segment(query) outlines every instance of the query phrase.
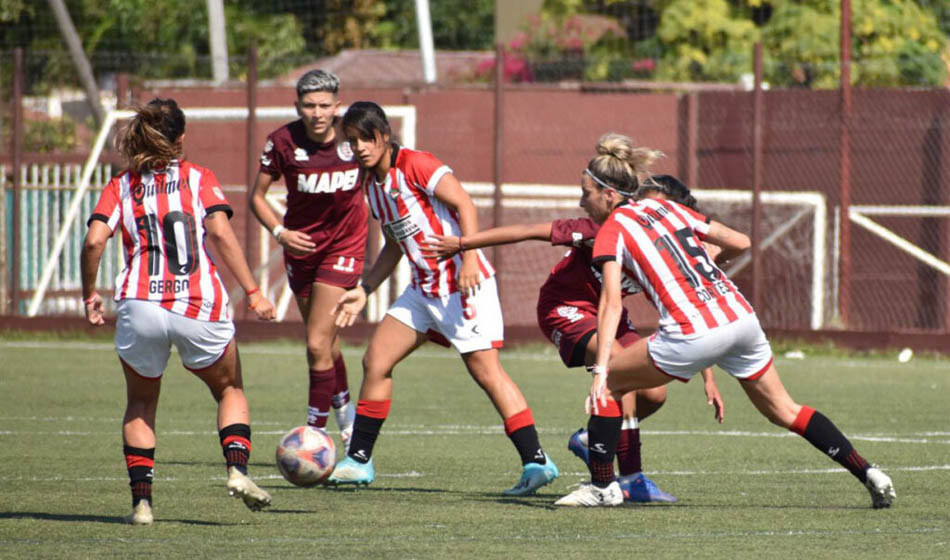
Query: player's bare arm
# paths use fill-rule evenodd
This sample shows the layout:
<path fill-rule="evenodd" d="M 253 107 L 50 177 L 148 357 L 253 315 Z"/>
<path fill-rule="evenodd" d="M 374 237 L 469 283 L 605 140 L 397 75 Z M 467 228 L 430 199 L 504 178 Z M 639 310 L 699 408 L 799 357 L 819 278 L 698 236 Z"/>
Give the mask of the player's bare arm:
<path fill-rule="evenodd" d="M 607 406 L 607 367 L 615 339 L 614 335 L 617 331 L 622 312 L 621 271 L 619 263 L 612 261 L 605 261 L 603 265 L 602 272 L 603 276 L 598 311 L 597 347 L 596 362 L 592 369 L 593 378 L 591 387 L 585 407 L 588 414 L 598 412 L 600 406 Z M 611 333 L 607 336 L 603 336 L 604 333 Z"/>
<path fill-rule="evenodd" d="M 726 262 L 742 254 L 750 248 L 751 244 L 749 237 L 742 233 L 732 229 L 717 221 L 711 221 L 709 231 L 706 236 L 706 240 L 720 247 L 722 250 L 715 258 L 715 263 L 720 264 Z"/>
<path fill-rule="evenodd" d="M 88 322 L 96 327 L 104 324 L 102 309 L 103 302 L 101 297 L 95 289 L 95 284 L 102 256 L 112 232 L 108 225 L 98 220 L 92 220 L 84 242 L 81 255 L 81 266 L 82 294 L 85 312 Z"/>
<path fill-rule="evenodd" d="M 704 389 L 707 400 L 707 405 L 714 406 L 715 419 L 722 425 L 724 418 L 724 401 L 714 378 L 714 374 L 712 368 L 706 368 L 701 372 L 704 382 Z"/>
<path fill-rule="evenodd" d="M 480 231 L 472 235 L 459 236 L 447 236 L 435 235 L 426 239 L 422 247 L 423 255 L 444 258 L 451 257 L 463 249 L 471 249 L 515 243 L 527 240 L 542 240 L 549 241 L 551 237 L 551 222 L 534 224 L 516 224 L 498 227 Z"/>
<path fill-rule="evenodd" d="M 271 302 L 261 293 L 246 261 L 240 246 L 224 212 L 213 212 L 204 219 L 204 225 L 208 233 L 208 238 L 213 246 L 215 253 L 224 263 L 234 276 L 247 295 L 248 307 L 255 312 L 259 320 L 273 320 L 276 316 L 275 308 Z"/>
<path fill-rule="evenodd" d="M 331 311 L 331 315 L 335 316 L 335 324 L 339 327 L 347 327 L 353 324 L 365 306 L 368 296 L 374 291 L 390 276 L 403 255 L 402 250 L 398 243 L 387 235 L 385 244 L 372 266 L 358 286 L 345 292 Z"/>
<path fill-rule="evenodd" d="M 477 212 L 471 198 L 454 175 L 446 174 L 440 180 L 434 190 L 435 197 L 457 212 L 462 237 L 467 237 L 475 234 L 478 230 Z M 459 272 L 459 286 L 462 294 L 474 294 L 480 282 L 479 267 L 476 253 L 471 251 L 462 251 L 462 266 Z"/>
<path fill-rule="evenodd" d="M 260 223 L 273 234 L 278 244 L 286 248 L 290 253 L 302 256 L 313 252 L 317 248 L 308 234 L 284 228 L 279 218 L 267 202 L 266 195 L 273 183 L 274 179 L 271 175 L 265 172 L 259 172 L 256 178 L 255 183 L 251 190 L 250 201 L 251 210 Z"/>

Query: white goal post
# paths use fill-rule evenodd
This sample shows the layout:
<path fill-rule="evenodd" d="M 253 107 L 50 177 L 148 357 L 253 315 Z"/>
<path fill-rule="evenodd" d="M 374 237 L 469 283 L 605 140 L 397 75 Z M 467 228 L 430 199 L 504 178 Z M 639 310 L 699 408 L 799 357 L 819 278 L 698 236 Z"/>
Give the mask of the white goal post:
<path fill-rule="evenodd" d="M 811 191 L 768 191 L 761 194 L 763 205 L 781 205 L 799 209 L 786 217 L 771 230 L 765 232 L 760 248 L 764 250 L 774 245 L 789 231 L 807 217 L 811 218 L 811 246 L 808 250 L 811 256 L 811 275 L 808 290 L 810 303 L 809 325 L 812 330 L 820 329 L 824 324 L 827 260 L 826 200 L 822 193 Z M 538 209 L 576 209 L 579 217 L 584 214 L 579 205 L 580 191 L 579 186 L 532 184 L 502 184 L 503 207 Z M 702 190 L 696 189 L 691 192 L 701 202 L 737 203 L 752 206 L 752 190 Z M 493 203 L 494 184 L 468 182 L 463 184 L 474 199 L 477 207 L 490 207 Z M 748 254 L 733 261 L 725 272 L 731 276 L 746 267 L 752 260 Z"/>
<path fill-rule="evenodd" d="M 44 299 L 69 234 L 71 225 L 75 222 L 84 196 L 91 187 L 91 178 L 113 126 L 119 121 L 133 117 L 135 113 L 129 110 L 111 110 L 106 115 L 97 135 L 91 151 L 84 165 L 79 183 L 70 204 L 66 210 L 63 225 L 58 232 L 53 245 L 46 257 L 39 282 L 27 310 L 27 316 L 36 316 Z M 216 108 L 183 108 L 186 118 L 192 121 L 239 121 L 248 118 L 249 112 L 248 107 L 220 107 Z M 402 125 L 400 132 L 402 144 L 411 148 L 415 148 L 417 115 L 415 107 L 410 105 L 382 106 L 388 117 L 401 119 Z M 255 111 L 256 118 L 262 120 L 292 119 L 298 116 L 293 107 L 258 107 Z M 371 296 L 366 309 L 372 318 L 384 313 L 388 305 L 389 286 L 385 284 Z M 397 272 L 397 282 L 401 287 L 408 283 L 408 270 L 402 262 Z M 282 294 L 278 301 L 284 300 L 284 311 L 290 296 Z M 269 197 L 269 201 L 273 206 L 275 197 Z M 262 266 L 264 276 L 268 270 Z M 284 286 L 285 291 L 289 294 L 289 287 Z M 255 153 L 247 157 L 255 157 Z"/>

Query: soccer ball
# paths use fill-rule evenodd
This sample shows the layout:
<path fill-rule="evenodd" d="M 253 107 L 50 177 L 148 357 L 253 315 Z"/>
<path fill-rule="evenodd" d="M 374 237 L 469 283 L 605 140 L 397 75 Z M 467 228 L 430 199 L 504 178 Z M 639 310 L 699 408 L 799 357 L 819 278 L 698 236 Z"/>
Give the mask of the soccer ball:
<path fill-rule="evenodd" d="M 276 461 L 278 469 L 286 480 L 295 485 L 303 487 L 313 486 L 325 482 L 335 467 L 336 461 L 336 452 L 335 445 L 332 439 L 324 430 L 310 426 L 298 426 L 291 430 L 282 437 L 276 449 Z"/>

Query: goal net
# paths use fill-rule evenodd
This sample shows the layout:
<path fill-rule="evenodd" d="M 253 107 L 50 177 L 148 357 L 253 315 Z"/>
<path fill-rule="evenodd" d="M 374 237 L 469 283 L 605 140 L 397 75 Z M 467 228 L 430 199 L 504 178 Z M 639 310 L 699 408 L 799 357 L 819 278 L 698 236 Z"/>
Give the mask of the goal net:
<path fill-rule="evenodd" d="M 762 285 L 765 292 L 762 308 L 756 310 L 764 325 L 774 328 L 793 329 L 820 329 L 827 321 L 830 289 L 826 207 L 825 197 L 817 192 L 762 192 L 762 238 L 761 243 Z M 527 242 L 496 248 L 494 254 L 501 262 L 499 273 L 506 324 L 524 326 L 537 324 L 535 308 L 539 288 L 554 265 L 566 252 L 565 247 L 554 247 L 542 242 Z M 502 186 L 503 199 L 500 225 L 519 223 L 536 223 L 585 215 L 579 204 L 580 190 L 578 186 L 506 184 Z M 750 232 L 752 220 L 752 192 L 740 190 L 697 190 L 693 191 L 701 211 L 712 218 L 742 232 Z M 492 227 L 493 185 L 485 183 L 464 183 L 480 210 L 480 228 Z M 723 268 L 746 294 L 751 295 L 751 258 L 746 254 Z M 656 325 L 656 315 L 644 298 L 627 298 L 626 302 L 636 325 L 651 326 Z"/>

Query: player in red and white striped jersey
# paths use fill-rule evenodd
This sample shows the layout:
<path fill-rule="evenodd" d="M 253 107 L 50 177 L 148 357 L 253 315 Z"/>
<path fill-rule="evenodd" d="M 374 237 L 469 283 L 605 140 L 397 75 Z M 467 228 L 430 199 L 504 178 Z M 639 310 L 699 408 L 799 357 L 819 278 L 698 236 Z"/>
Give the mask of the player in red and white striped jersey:
<path fill-rule="evenodd" d="M 554 267 L 540 290 L 537 308 L 538 324 L 545 336 L 555 344 L 564 364 L 569 368 L 594 364 L 597 345 L 597 314 L 601 282 L 599 269 L 592 265 L 592 249 L 595 237 L 601 226 L 590 218 L 576 218 L 533 224 L 515 224 L 483 230 L 463 238 L 452 236 L 437 236 L 427 241 L 425 252 L 445 258 L 456 254 L 460 245 L 468 247 L 486 247 L 534 239 L 548 241 L 553 245 L 569 246 L 570 250 Z M 662 386 L 623 393 L 621 405 L 623 420 L 621 433 L 616 452 L 620 486 L 626 501 L 637 502 L 674 501 L 673 497 L 662 491 L 642 472 L 639 423 L 662 407 L 666 399 L 666 388 Z M 652 176 L 651 183 L 657 190 L 649 192 L 694 205 L 695 201 L 687 187 L 671 176 Z M 724 415 L 724 405 L 711 369 L 702 371 L 707 402 L 715 408 L 716 419 L 721 423 Z M 639 336 L 623 309 L 612 351 L 616 352 L 638 340 Z M 582 429 L 571 436 L 567 447 L 587 464 L 591 454 L 587 431 Z M 623 295 L 632 295 L 643 291 L 635 281 L 627 280 L 622 287 Z M 645 159 L 653 159 L 655 151 L 643 149 Z"/>
<path fill-rule="evenodd" d="M 363 193 L 359 187 L 359 166 L 348 143 L 339 137 L 337 112 L 342 104 L 338 96 L 340 81 L 334 74 L 319 69 L 306 72 L 297 82 L 295 107 L 300 118 L 279 128 L 268 135 L 260 160 L 259 171 L 249 199 L 251 211 L 283 248 L 288 281 L 305 324 L 308 373 L 307 424 L 324 429 L 332 406 L 343 443 L 347 444 L 355 412 L 350 400 L 346 366 L 340 348 L 339 333 L 329 312 L 344 291 L 357 285 L 363 270 L 368 228 L 368 215 Z M 265 197 L 273 183 L 282 177 L 287 191 L 287 207 L 282 220 L 269 205 Z"/>
<path fill-rule="evenodd" d="M 598 312 L 598 340 L 596 362 L 592 369 L 593 379 L 586 405 L 595 412 L 608 405 L 612 394 L 663 385 L 674 379 L 687 380 L 698 370 L 716 364 L 738 380 L 754 405 L 773 423 L 797 433 L 848 470 L 865 485 L 871 495 L 873 508 L 889 507 L 895 495 L 890 477 L 867 462 L 829 419 L 812 408 L 795 403 L 785 389 L 774 366 L 771 348 L 750 305 L 716 265 L 740 253 L 746 245 L 737 241 L 746 237 L 674 202 L 649 199 L 632 202 L 640 185 L 635 173 L 613 173 L 594 158 L 585 170 L 582 182 L 582 205 L 590 217 L 603 225 L 596 238 L 593 253 L 594 262 L 602 265 L 602 286 Z M 662 316 L 658 332 L 612 354 L 610 337 L 616 330 L 621 314 L 621 287 L 624 276 L 640 284 Z M 596 469 L 591 460 L 592 482 L 558 501 L 561 505 L 616 505 L 618 489 L 608 473 Z M 602 437 L 611 460 L 620 424 L 604 425 Z M 702 246 L 702 239 L 707 239 L 723 249 L 714 261 Z M 622 145 L 604 151 L 622 160 Z"/>
<path fill-rule="evenodd" d="M 274 319 L 274 306 L 260 294 L 230 224 L 231 210 L 212 171 L 181 159 L 186 118 L 173 99 L 155 99 L 136 112 L 120 140 L 120 149 L 129 161 L 129 169 L 109 181 L 91 217 L 81 256 L 83 294 L 86 316 L 91 325 L 103 326 L 102 299 L 94 287 L 106 241 L 119 230 L 125 250 L 125 267 L 116 279 L 115 296 L 117 303 L 116 346 L 127 384 L 127 402 L 122 432 L 134 508 L 126 521 L 141 525 L 152 523 L 151 497 L 155 444 L 155 420 L 162 375 L 170 355 L 174 343 L 185 367 L 206 383 L 217 403 L 219 436 L 228 471 L 227 487 L 232 496 L 240 497 L 254 511 L 270 504 L 270 496 L 247 477 L 247 464 L 251 449 L 248 407 L 243 388 L 226 290 L 204 243 L 207 236 L 218 258 L 224 263 L 247 294 L 250 307 L 262 321 Z"/>
<path fill-rule="evenodd" d="M 404 254 L 409 258 L 413 271 L 413 282 L 393 304 L 376 329 L 363 360 L 364 375 L 350 449 L 329 479 L 333 483 L 369 484 L 375 477 L 371 452 L 384 420 L 388 415 L 392 391 L 392 369 L 432 335 L 449 341 L 460 354 L 471 376 L 485 390 L 503 419 L 506 432 L 521 457 L 523 472 L 519 482 L 504 494 L 527 495 L 558 477 L 557 468 L 540 446 L 532 414 L 520 390 L 501 366 L 497 350 L 503 344 L 503 321 L 492 267 L 480 250 L 463 251 L 461 255 L 441 262 L 436 256 L 423 256 L 421 246 L 427 236 L 473 234 L 477 229 L 477 216 L 474 204 L 450 169 L 430 154 L 401 147 L 391 141 L 391 131 L 383 109 L 371 101 L 351 104 L 343 118 L 343 129 L 368 176 L 367 193 L 371 209 L 383 227 L 387 239 L 383 249 L 358 288 L 346 292 L 337 305 L 337 325 L 351 325 L 365 305 L 366 297 L 388 277 Z"/>

